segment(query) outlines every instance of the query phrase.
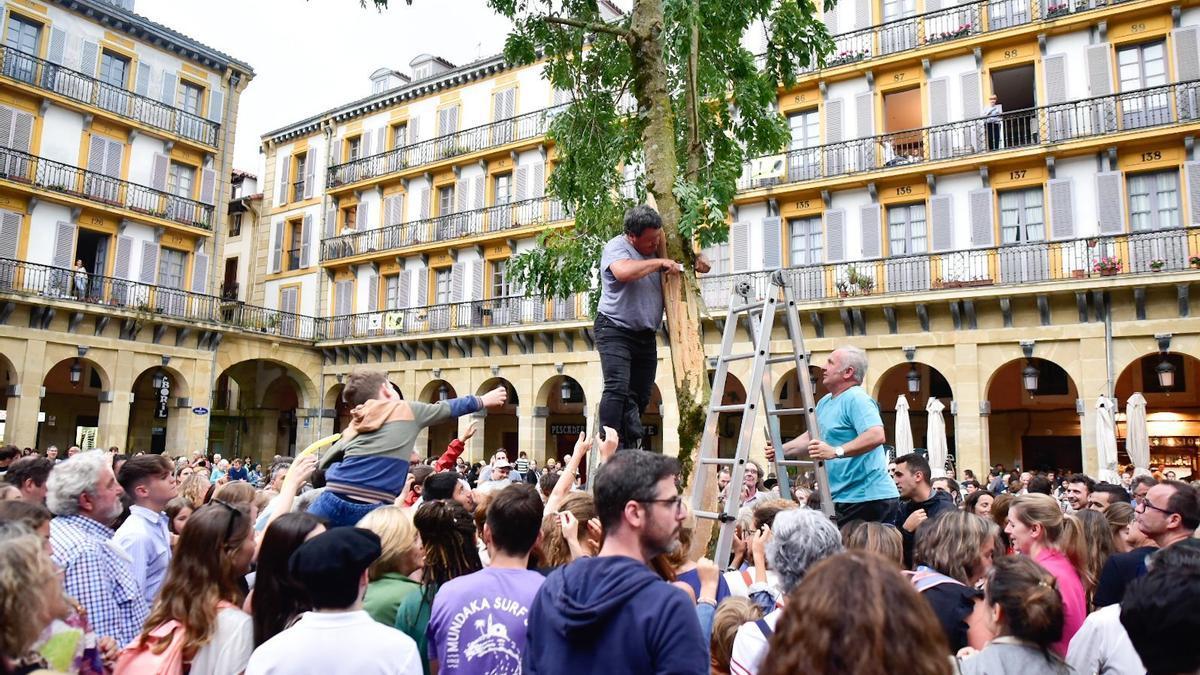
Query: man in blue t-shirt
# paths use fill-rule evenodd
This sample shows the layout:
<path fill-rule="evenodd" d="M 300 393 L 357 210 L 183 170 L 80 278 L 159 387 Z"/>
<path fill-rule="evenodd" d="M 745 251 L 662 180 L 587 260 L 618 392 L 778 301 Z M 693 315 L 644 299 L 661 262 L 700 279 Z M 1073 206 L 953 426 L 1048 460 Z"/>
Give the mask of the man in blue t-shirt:
<path fill-rule="evenodd" d="M 837 349 L 829 356 L 824 369 L 823 384 L 829 393 L 818 402 L 816 409 L 817 424 L 822 440 L 812 440 L 807 432 L 783 445 L 785 456 L 826 460 L 829 487 L 839 526 L 854 520 L 875 521 L 896 525 L 899 509 L 899 493 L 887 470 L 887 458 L 883 446 L 885 434 L 877 403 L 861 387 L 867 368 L 867 355 L 861 348 L 847 346 Z M 768 445 L 767 460 L 774 461 L 774 450 Z"/>

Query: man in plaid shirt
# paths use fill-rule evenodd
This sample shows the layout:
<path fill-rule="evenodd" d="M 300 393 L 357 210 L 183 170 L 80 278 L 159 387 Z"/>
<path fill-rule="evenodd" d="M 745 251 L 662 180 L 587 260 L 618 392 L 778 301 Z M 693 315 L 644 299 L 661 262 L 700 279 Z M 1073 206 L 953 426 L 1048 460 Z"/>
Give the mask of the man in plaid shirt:
<path fill-rule="evenodd" d="M 98 451 L 77 453 L 54 468 L 47 482 L 47 506 L 57 516 L 50 523 L 53 559 L 64 571 L 64 589 L 86 609 L 89 621 L 97 636 L 112 636 L 122 647 L 138 636 L 149 613 L 149 605 L 132 574 L 130 559 L 110 541 L 115 533 L 110 525 L 122 512 L 121 496 L 123 491 L 114 476 L 108 455 Z"/>

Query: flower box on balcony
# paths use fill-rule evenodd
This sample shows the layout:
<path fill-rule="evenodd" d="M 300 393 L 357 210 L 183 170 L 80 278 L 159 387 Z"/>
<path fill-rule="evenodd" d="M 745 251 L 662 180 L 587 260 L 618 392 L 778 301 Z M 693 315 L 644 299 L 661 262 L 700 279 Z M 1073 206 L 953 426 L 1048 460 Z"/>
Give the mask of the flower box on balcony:
<path fill-rule="evenodd" d="M 939 33 L 932 34 L 926 42 L 930 44 L 939 42 L 957 39 L 969 35 L 972 29 L 972 24 L 968 23 L 960 26 L 952 30 Z"/>
<path fill-rule="evenodd" d="M 868 50 L 848 50 L 839 53 L 832 58 L 827 63 L 827 67 L 833 67 L 850 64 L 865 59 L 869 54 Z"/>
<path fill-rule="evenodd" d="M 1050 19 L 1065 15 L 1070 13 L 1071 9 L 1068 3 L 1061 4 L 1048 6 L 1046 18 Z"/>
<path fill-rule="evenodd" d="M 984 287 L 994 285 L 994 280 L 990 278 L 982 278 L 980 279 L 956 280 L 947 280 L 941 283 L 941 288 L 948 289 Z"/>

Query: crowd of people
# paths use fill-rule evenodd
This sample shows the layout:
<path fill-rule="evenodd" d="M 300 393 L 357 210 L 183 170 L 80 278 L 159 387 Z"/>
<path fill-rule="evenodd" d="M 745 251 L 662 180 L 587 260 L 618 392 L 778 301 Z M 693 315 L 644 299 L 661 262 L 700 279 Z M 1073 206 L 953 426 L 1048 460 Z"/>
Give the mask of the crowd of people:
<path fill-rule="evenodd" d="M 867 420 L 867 427 L 846 426 L 840 446 L 805 439 L 785 446 L 828 456 L 837 510 L 835 519 L 822 514 L 810 484 L 781 497 L 772 472 L 748 463 L 739 491 L 721 474 L 723 499 L 739 499 L 732 559 L 715 562 L 692 552 L 713 549 L 682 498 L 680 466 L 673 457 L 620 447 L 618 431 L 606 429 L 603 439 L 580 438 L 571 455 L 540 468 L 524 452 L 493 452 L 486 464 L 470 465 L 461 457 L 475 427 L 435 457 L 421 458 L 412 450 L 421 427 L 504 403 L 504 390 L 432 404 L 399 401 L 380 372 L 355 371 L 344 394 L 356 410 L 343 438 L 321 457 L 276 458 L 263 469 L 243 459 L 69 450 L 66 457 L 4 448 L 0 517 L 0 673 L 512 673 L 842 673 L 993 674 L 1192 673 L 1200 669 L 1200 652 L 1190 640 L 1200 626 L 1200 497 L 1195 486 L 1166 475 L 1124 475 L 1115 485 L 1085 475 L 991 469 L 984 479 L 938 477 L 919 453 L 881 461 L 889 485 L 866 484 L 878 457 L 854 440 L 869 433 L 869 405 L 848 398 L 837 413 Z M 601 467 L 584 484 L 580 475 L 589 452 L 598 452 Z"/>

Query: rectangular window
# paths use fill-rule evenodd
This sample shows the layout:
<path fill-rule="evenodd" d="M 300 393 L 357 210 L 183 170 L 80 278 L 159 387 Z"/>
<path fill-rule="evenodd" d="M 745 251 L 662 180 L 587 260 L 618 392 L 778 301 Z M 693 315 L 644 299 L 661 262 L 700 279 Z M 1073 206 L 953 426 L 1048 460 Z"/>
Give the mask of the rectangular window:
<path fill-rule="evenodd" d="M 499 259 L 491 262 L 491 293 L 490 297 L 495 298 L 505 297 L 513 294 L 513 290 L 507 277 L 507 259 Z"/>
<path fill-rule="evenodd" d="M 455 189 L 453 185 L 449 186 L 438 188 L 438 215 L 444 215 L 449 214 L 454 212 L 454 207 Z"/>
<path fill-rule="evenodd" d="M 890 255 L 894 256 L 901 255 L 926 253 L 927 249 L 927 237 L 925 203 L 888 207 L 888 233 L 890 245 Z"/>
<path fill-rule="evenodd" d="M 230 222 L 230 237 L 239 236 L 240 234 L 244 214 L 241 211 L 236 213 L 232 214 Z"/>
<path fill-rule="evenodd" d="M 1043 191 L 1041 187 L 999 192 L 1001 239 L 1002 244 L 1012 244 L 1046 241 Z"/>
<path fill-rule="evenodd" d="M 435 278 L 435 293 L 434 304 L 449 304 L 451 301 L 452 279 L 452 269 L 449 267 L 434 270 Z"/>
<path fill-rule="evenodd" d="M 823 262 L 823 248 L 822 225 L 820 217 L 807 217 L 789 220 L 790 238 L 790 264 L 794 266 L 819 264 Z"/>
<path fill-rule="evenodd" d="M 717 274 L 725 274 L 732 271 L 731 264 L 731 249 L 730 244 L 728 241 L 710 246 L 705 252 L 709 260 L 711 268 L 710 275 Z"/>
<path fill-rule="evenodd" d="M 791 150 L 797 150 L 814 147 L 820 145 L 819 130 L 819 111 L 815 108 L 809 110 L 788 115 L 788 120 L 791 133 Z"/>
<path fill-rule="evenodd" d="M 287 263 L 285 271 L 295 270 L 300 269 L 301 264 L 303 241 L 303 220 L 297 220 L 288 222 L 289 234 L 287 244 L 286 259 Z"/>
<path fill-rule="evenodd" d="M 1129 175 L 1127 179 L 1127 185 L 1131 230 L 1136 231 L 1177 228 L 1180 223 L 1178 185 L 1178 172 L 1173 170 Z"/>
<path fill-rule="evenodd" d="M 347 141 L 347 161 L 355 161 L 361 156 L 362 140 L 360 136 L 352 138 Z"/>
<path fill-rule="evenodd" d="M 32 56 L 37 56 L 39 52 L 41 24 L 14 13 L 10 13 L 5 43 L 10 50 Z M 15 55 L 11 58 L 5 58 L 3 66 L 4 74 L 26 82 L 33 82 L 36 64 L 32 59 L 25 56 Z"/>
<path fill-rule="evenodd" d="M 1120 87 L 1121 91 L 1129 91 L 1163 85 L 1167 80 L 1165 54 L 1165 44 L 1162 40 L 1119 48 L 1117 53 Z"/>
<path fill-rule="evenodd" d="M 295 156 L 293 179 L 293 201 L 303 201 L 305 192 L 305 180 L 307 164 L 307 153 Z"/>
<path fill-rule="evenodd" d="M 202 114 L 201 107 L 203 99 L 203 88 L 189 82 L 181 81 L 179 88 L 179 108 L 190 114 L 198 116 Z"/>
<path fill-rule="evenodd" d="M 126 88 L 130 64 L 129 59 L 104 50 L 101 54 L 100 74 L 99 79 L 106 84 L 120 88 Z"/>
<path fill-rule="evenodd" d="M 168 192 L 173 195 L 184 198 L 191 199 L 193 195 L 195 168 L 181 163 L 171 162 L 168 180 Z"/>
<path fill-rule="evenodd" d="M 512 178 L 511 174 L 501 174 L 494 177 L 494 205 L 501 205 L 511 203 L 512 193 Z"/>
<path fill-rule="evenodd" d="M 342 210 L 342 225 L 341 232 L 346 233 L 352 232 L 355 230 L 357 218 L 357 205 L 352 205 Z"/>
<path fill-rule="evenodd" d="M 384 277 L 385 293 L 385 308 L 390 309 L 396 309 L 400 307 L 399 288 L 399 275 L 389 275 Z"/>
<path fill-rule="evenodd" d="M 183 289 L 187 253 L 163 247 L 160 251 L 158 277 L 158 285 L 169 289 Z"/>
<path fill-rule="evenodd" d="M 401 148 L 409 144 L 408 137 L 408 127 L 407 123 L 401 123 L 392 127 L 392 149 Z"/>

